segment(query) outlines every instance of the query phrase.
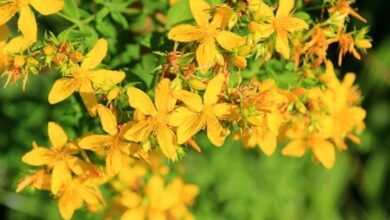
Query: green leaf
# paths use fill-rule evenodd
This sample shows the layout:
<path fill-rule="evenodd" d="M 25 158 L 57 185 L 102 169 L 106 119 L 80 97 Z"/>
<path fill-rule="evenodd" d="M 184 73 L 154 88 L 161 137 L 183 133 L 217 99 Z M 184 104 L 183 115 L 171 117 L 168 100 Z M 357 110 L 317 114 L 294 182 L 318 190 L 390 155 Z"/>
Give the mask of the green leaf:
<path fill-rule="evenodd" d="M 62 13 L 75 20 L 79 20 L 80 18 L 80 13 L 78 8 L 74 1 L 75 0 L 65 0 L 65 4 L 63 9 L 62 12 Z"/>
<path fill-rule="evenodd" d="M 115 11 L 111 11 L 111 15 L 112 19 L 118 23 L 124 28 L 128 28 L 129 26 L 127 21 L 125 17 L 119 12 Z"/>
<path fill-rule="evenodd" d="M 168 25 L 172 26 L 176 26 L 175 25 L 192 19 L 192 15 L 190 10 L 189 3 L 187 0 L 179 0 L 174 6 L 169 9 L 167 15 L 168 21 Z"/>

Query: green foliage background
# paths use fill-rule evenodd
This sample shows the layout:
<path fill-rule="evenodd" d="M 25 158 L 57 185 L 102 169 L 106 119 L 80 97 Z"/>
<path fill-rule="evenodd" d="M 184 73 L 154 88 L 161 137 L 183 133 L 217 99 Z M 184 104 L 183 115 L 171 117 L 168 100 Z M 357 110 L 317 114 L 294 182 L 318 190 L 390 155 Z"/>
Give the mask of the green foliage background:
<path fill-rule="evenodd" d="M 386 219 L 390 218 L 390 98 L 390 23 L 385 21 L 389 20 L 390 16 L 386 9 L 390 7 L 390 3 L 382 0 L 358 1 L 356 6 L 371 26 L 370 34 L 373 38 L 374 49 L 370 50 L 361 63 L 348 56 L 341 72 L 351 71 L 358 73 L 358 82 L 365 97 L 363 104 L 368 113 L 366 120 L 367 128 L 363 135 L 361 146 L 350 144 L 348 151 L 338 153 L 335 167 L 329 171 L 314 163 L 312 157 L 308 154 L 301 159 L 283 157 L 278 153 L 268 158 L 257 149 L 243 149 L 238 142 L 229 141 L 221 148 L 213 147 L 203 135 L 199 135 L 199 143 L 203 150 L 201 155 L 190 150 L 184 160 L 186 168 L 186 180 L 200 185 L 201 193 L 193 210 L 198 219 Z M 106 37 L 110 45 L 110 52 L 105 61 L 111 68 L 122 69 L 134 81 L 142 81 L 142 87 L 147 90 L 152 87 L 155 77 L 153 70 L 157 67 L 159 57 L 151 52 L 171 50 L 173 43 L 166 41 L 166 37 L 155 29 L 160 28 L 169 28 L 176 24 L 191 19 L 187 1 L 181 0 L 170 10 L 166 0 L 119 1 L 97 0 L 92 5 L 89 0 L 76 3 L 89 11 L 79 10 L 67 0 L 67 6 L 62 12 L 62 17 L 57 15 L 38 18 L 41 29 L 48 28 L 64 37 L 74 41 L 80 41 L 85 49 L 91 48 L 98 37 Z M 18 179 L 30 172 L 31 168 L 21 162 L 22 155 L 30 149 L 33 139 L 43 145 L 47 144 L 47 122 L 52 119 L 63 125 L 72 138 L 94 126 L 94 122 L 86 123 L 89 119 L 82 115 L 84 110 L 77 97 L 55 106 L 50 106 L 47 101 L 47 95 L 56 75 L 48 72 L 37 77 L 30 77 L 26 92 L 22 92 L 21 85 L 0 90 L 0 219 L 59 219 L 56 203 L 46 192 L 24 192 L 18 195 L 14 192 Z M 75 215 L 73 219 L 96 219 L 97 216 L 82 210 Z M 157 11 L 167 15 L 168 22 L 164 25 L 154 16 Z M 329 52 L 330 56 L 335 56 L 337 47 L 333 47 Z M 146 33 L 144 28 L 150 28 L 151 32 Z"/>

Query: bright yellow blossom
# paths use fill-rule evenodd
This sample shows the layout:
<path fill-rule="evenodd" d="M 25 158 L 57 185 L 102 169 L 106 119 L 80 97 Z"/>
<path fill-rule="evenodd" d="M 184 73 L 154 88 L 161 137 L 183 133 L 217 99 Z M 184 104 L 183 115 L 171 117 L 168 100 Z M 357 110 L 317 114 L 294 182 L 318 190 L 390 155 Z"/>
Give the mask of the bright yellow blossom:
<path fill-rule="evenodd" d="M 250 147 L 254 147 L 257 145 L 266 155 L 270 156 L 274 153 L 277 146 L 277 137 L 279 133 L 279 130 L 283 121 L 283 117 L 280 108 L 288 103 L 288 99 L 276 88 L 274 80 L 267 79 L 258 86 L 259 92 L 251 94 L 244 98 L 243 105 L 241 108 L 241 113 L 246 125 L 242 131 L 236 133 L 235 139 L 241 138 L 245 146 Z"/>
<path fill-rule="evenodd" d="M 48 132 L 50 141 L 53 147 L 50 149 L 43 147 L 39 147 L 33 142 L 33 149 L 22 157 L 22 161 L 30 165 L 35 166 L 41 166 L 46 165 L 52 167 L 51 188 L 51 192 L 56 195 L 64 183 L 70 180 L 72 177 L 71 171 L 78 175 L 82 174 L 84 172 L 83 168 L 87 167 L 87 163 L 72 154 L 78 153 L 76 146 L 72 143 L 68 143 L 68 138 L 64 130 L 57 124 L 53 122 L 48 122 Z"/>
<path fill-rule="evenodd" d="M 145 187 L 143 196 L 146 197 L 148 202 L 144 203 L 141 195 L 136 192 L 128 190 L 123 191 L 120 202 L 124 206 L 129 209 L 121 216 L 121 220 L 132 220 L 155 219 L 193 219 L 192 215 L 188 212 L 187 206 L 192 204 L 194 199 L 199 192 L 199 188 L 194 185 L 186 184 L 180 179 L 176 178 L 165 186 L 163 177 L 158 175 L 153 175 L 148 181 Z"/>
<path fill-rule="evenodd" d="M 129 156 L 130 154 L 135 153 L 138 149 L 136 145 L 123 140 L 123 136 L 124 132 L 129 126 L 123 126 L 119 131 L 117 126 L 117 121 L 115 116 L 110 109 L 100 104 L 97 107 L 97 111 L 100 118 L 103 130 L 109 134 L 107 135 L 90 135 L 81 139 L 79 142 L 79 146 L 84 149 L 100 152 L 106 152 L 106 169 L 109 177 L 116 176 L 114 175 L 118 174 L 123 164 L 124 158 Z"/>
<path fill-rule="evenodd" d="M 236 107 L 234 105 L 226 103 L 218 103 L 221 92 L 225 83 L 225 78 L 223 74 L 218 74 L 209 82 L 205 91 L 203 99 L 197 94 L 189 92 L 185 90 L 175 91 L 174 94 L 175 98 L 183 102 L 187 106 L 177 108 L 171 115 L 170 122 L 173 126 L 177 126 L 178 143 L 183 144 L 202 129 L 206 124 L 207 128 L 207 136 L 212 143 L 217 146 L 222 146 L 225 138 L 228 133 L 226 129 L 221 125 L 220 120 L 233 120 L 232 116 Z"/>
<path fill-rule="evenodd" d="M 171 82 L 167 79 L 163 79 L 158 85 L 155 92 L 155 102 L 154 104 L 148 96 L 142 91 L 134 87 L 129 88 L 127 91 L 129 98 L 129 103 L 131 107 L 135 108 L 135 115 L 141 117 L 136 119 L 135 124 L 125 133 L 124 137 L 128 140 L 138 142 L 144 141 L 152 134 L 156 135 L 158 144 L 159 144 L 162 151 L 168 158 L 173 159 L 176 157 L 177 143 L 176 136 L 168 124 L 168 114 L 174 109 L 176 101 L 172 95 Z"/>
<path fill-rule="evenodd" d="M 359 142 L 359 137 L 349 135 L 356 129 L 362 128 L 365 126 L 363 121 L 366 115 L 365 110 L 357 106 L 361 99 L 360 93 L 358 92 L 357 87 L 352 86 L 355 79 L 355 74 L 351 73 L 346 74 L 342 82 L 339 81 L 335 74 L 332 63 L 328 60 L 325 74 L 321 78 L 329 88 L 330 91 L 324 97 L 324 102 L 328 105 L 329 111 L 333 121 L 332 135 L 332 139 L 339 149 L 346 149 L 346 145 L 344 142 L 345 137 L 351 137 L 355 141 Z"/>
<path fill-rule="evenodd" d="M 275 33 L 276 38 L 275 41 L 275 47 L 276 51 L 280 53 L 285 59 L 289 59 L 290 55 L 290 48 L 288 38 L 289 34 L 306 29 L 308 29 L 308 24 L 304 21 L 298 18 L 291 16 L 291 12 L 294 7 L 294 0 L 279 0 L 279 4 L 278 9 L 275 16 L 272 9 L 267 5 L 260 0 L 251 0 L 249 6 L 251 10 L 255 11 L 254 16 L 255 21 L 250 23 L 248 28 L 253 32 L 255 32 L 255 40 L 257 41 L 262 38 L 266 38 Z"/>
<path fill-rule="evenodd" d="M 72 95 L 75 91 L 79 92 L 83 101 L 89 112 L 92 116 L 96 115 L 96 111 L 97 101 L 95 91 L 96 89 L 109 87 L 119 83 L 125 78 L 125 74 L 120 71 L 115 71 L 103 69 L 101 70 L 94 70 L 101 62 L 106 55 L 107 51 L 107 41 L 104 39 L 99 39 L 95 46 L 87 55 L 80 67 L 77 67 L 71 70 L 71 75 L 57 80 L 52 87 L 48 99 L 50 104 L 55 104 L 60 102 Z"/>
<path fill-rule="evenodd" d="M 7 23 L 16 13 L 16 12 L 20 11 L 20 15 L 18 21 L 18 27 L 22 34 L 21 36 L 16 37 L 11 40 L 7 46 L 7 51 L 13 53 L 20 52 L 26 49 L 36 42 L 37 38 L 37 26 L 34 14 L 30 8 L 30 5 L 39 12 L 44 15 L 48 15 L 53 14 L 59 11 L 63 8 L 64 4 L 64 0 L 11 0 L 4 3 L 0 3 L 0 25 Z"/>
<path fill-rule="evenodd" d="M 84 202 L 89 205 L 95 205 L 104 204 L 104 202 L 100 190 L 95 186 L 90 186 L 86 184 L 80 179 L 77 178 L 72 180 L 67 180 L 58 195 L 58 204 L 61 216 L 65 219 L 71 219 L 75 210 L 81 208 Z"/>
<path fill-rule="evenodd" d="M 316 117 L 316 127 L 314 131 L 309 131 L 306 122 L 302 120 L 296 122 L 286 130 L 286 136 L 292 140 L 282 149 L 282 154 L 288 156 L 301 157 L 305 154 L 306 150 L 312 150 L 314 156 L 325 168 L 329 169 L 333 167 L 335 162 L 335 148 L 331 141 L 328 138 L 330 137 L 332 128 L 332 119 L 328 116 L 321 115 Z"/>
<path fill-rule="evenodd" d="M 203 0 L 191 0 L 189 1 L 192 14 L 197 24 L 196 26 L 187 24 L 179 25 L 171 29 L 168 34 L 168 38 L 179 42 L 189 42 L 198 41 L 199 45 L 196 51 L 196 57 L 198 64 L 198 66 L 202 72 L 206 72 L 215 64 L 218 51 L 216 45 L 216 40 L 222 48 L 230 51 L 244 45 L 246 41 L 245 38 L 231 32 L 223 30 L 227 24 L 226 20 L 229 20 L 231 9 L 224 6 L 219 9 L 215 14 L 211 23 L 209 23 L 211 6 Z"/>

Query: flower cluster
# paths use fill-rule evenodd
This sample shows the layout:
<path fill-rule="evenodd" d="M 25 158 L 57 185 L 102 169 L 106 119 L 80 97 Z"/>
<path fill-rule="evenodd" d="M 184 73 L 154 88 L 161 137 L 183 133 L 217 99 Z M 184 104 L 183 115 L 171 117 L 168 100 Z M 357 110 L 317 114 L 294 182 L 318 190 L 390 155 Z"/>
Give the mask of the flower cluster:
<path fill-rule="evenodd" d="M 354 18 L 366 22 L 351 6 L 351 0 L 325 0 L 322 9 L 323 17 L 314 20 L 304 11 L 305 7 L 295 9 L 294 0 L 265 1 L 259 0 L 243 1 L 239 0 L 212 6 L 203 0 L 188 0 L 194 21 L 190 24 L 180 24 L 166 30 L 168 39 L 175 41 L 174 51 L 166 53 L 156 53 L 167 59 L 156 71 L 159 75 L 153 91 L 145 91 L 135 86 L 123 70 L 111 70 L 101 65 L 108 51 L 108 41 L 101 37 L 89 52 L 66 39 L 60 39 L 48 33 L 40 44 L 34 44 L 37 40 L 37 25 L 30 5 L 43 15 L 53 14 L 61 10 L 64 4 L 61 0 L 44 1 L 34 0 L 29 1 L 14 0 L 0 3 L 0 68 L 8 78 L 6 85 L 12 80 L 15 84 L 22 77 L 25 89 L 29 73 L 40 74 L 45 69 L 55 70 L 61 73 L 48 94 L 48 102 L 53 105 L 65 101 L 74 93 L 78 93 L 90 117 L 99 117 L 102 132 L 80 133 L 77 139 L 69 141 L 65 132 L 56 122 L 49 122 L 48 130 L 51 147 L 47 148 L 33 143 L 33 149 L 23 156 L 23 162 L 40 168 L 35 173 L 23 179 L 17 187 L 18 192 L 29 186 L 42 190 L 49 190 L 58 201 L 60 212 L 65 219 L 71 218 L 74 212 L 85 204 L 91 212 L 106 204 L 99 187 L 109 183 L 118 194 L 111 204 L 117 208 L 109 211 L 108 215 L 116 216 L 115 210 L 122 212 L 121 219 L 193 219 L 188 207 L 192 205 L 199 190 L 196 186 L 186 183 L 178 177 L 168 177 L 169 169 L 162 161 L 167 158 L 171 161 L 178 161 L 184 156 L 187 145 L 200 153 L 203 146 L 196 144 L 196 135 L 203 130 L 212 144 L 219 147 L 223 145 L 227 136 L 242 142 L 245 147 L 252 148 L 257 146 L 270 157 L 280 145 L 282 155 L 300 157 L 310 150 L 317 161 L 329 170 L 335 165 L 336 150 L 346 150 L 346 139 L 359 143 L 359 134 L 364 128 L 365 111 L 360 107 L 361 95 L 355 83 L 354 73 L 346 73 L 342 81 L 337 77 L 331 59 L 327 57 L 328 47 L 333 44 L 339 44 L 338 65 L 342 64 L 343 57 L 350 52 L 356 59 L 361 59 L 360 53 L 371 47 L 370 41 L 366 36 L 367 28 L 349 31 L 349 19 Z M 8 39 L 7 21 L 19 11 L 18 28 L 23 35 Z"/>

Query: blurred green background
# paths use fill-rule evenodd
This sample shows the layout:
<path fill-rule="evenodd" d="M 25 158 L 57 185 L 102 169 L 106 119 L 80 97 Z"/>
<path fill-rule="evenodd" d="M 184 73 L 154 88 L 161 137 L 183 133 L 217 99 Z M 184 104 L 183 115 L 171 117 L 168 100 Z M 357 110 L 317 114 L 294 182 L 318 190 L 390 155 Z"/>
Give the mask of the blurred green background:
<path fill-rule="evenodd" d="M 362 145 L 355 145 L 350 142 L 348 151 L 338 152 L 335 166 L 330 172 L 314 162 L 309 154 L 300 159 L 282 157 L 279 152 L 271 157 L 267 157 L 257 149 L 243 149 L 239 143 L 229 141 L 221 148 L 212 147 L 204 136 L 199 137 L 203 152 L 199 154 L 191 151 L 184 161 L 186 168 L 186 179 L 200 186 L 201 193 L 193 210 L 198 219 L 359 219 L 390 219 L 390 213 L 390 89 L 390 21 L 390 2 L 383 0 L 359 1 L 354 5 L 359 9 L 359 13 L 368 20 L 374 47 L 361 61 L 356 61 L 350 55 L 346 59 L 341 72 L 357 72 L 358 81 L 364 97 L 363 107 L 367 110 L 366 129 L 362 137 Z M 21 156 L 31 148 L 31 141 L 36 140 L 43 145 L 47 144 L 47 121 L 54 120 L 62 124 L 72 137 L 76 137 L 76 128 L 84 119 L 76 98 L 53 107 L 47 103 L 47 94 L 56 75 L 45 74 L 39 77 L 31 77 L 26 91 L 22 92 L 20 87 L 11 86 L 0 90 L 0 219 L 59 219 L 56 203 L 47 193 L 26 191 L 20 194 L 14 193 L 17 182 L 21 177 L 30 173 L 32 169 L 20 161 Z M 150 70 L 148 63 L 153 61 L 153 57 L 122 52 L 113 65 L 117 67 L 124 67 L 121 62 L 131 60 L 132 64 L 141 63 L 130 74 Z M 156 5 L 141 13 L 143 17 L 162 6 L 167 7 L 164 1 L 148 1 Z M 126 43 L 126 51 L 142 51 L 136 41 L 130 38 Z M 74 219 L 97 218 L 82 210 L 75 215 Z M 144 25 L 142 18 L 131 20 L 130 26 Z M 58 17 L 53 16 L 45 19 L 43 24 L 50 26 Z M 336 55 L 337 45 L 329 53 L 330 57 Z M 116 33 L 106 37 L 114 38 L 120 34 Z M 0 82 L 3 86 L 4 78 Z"/>

